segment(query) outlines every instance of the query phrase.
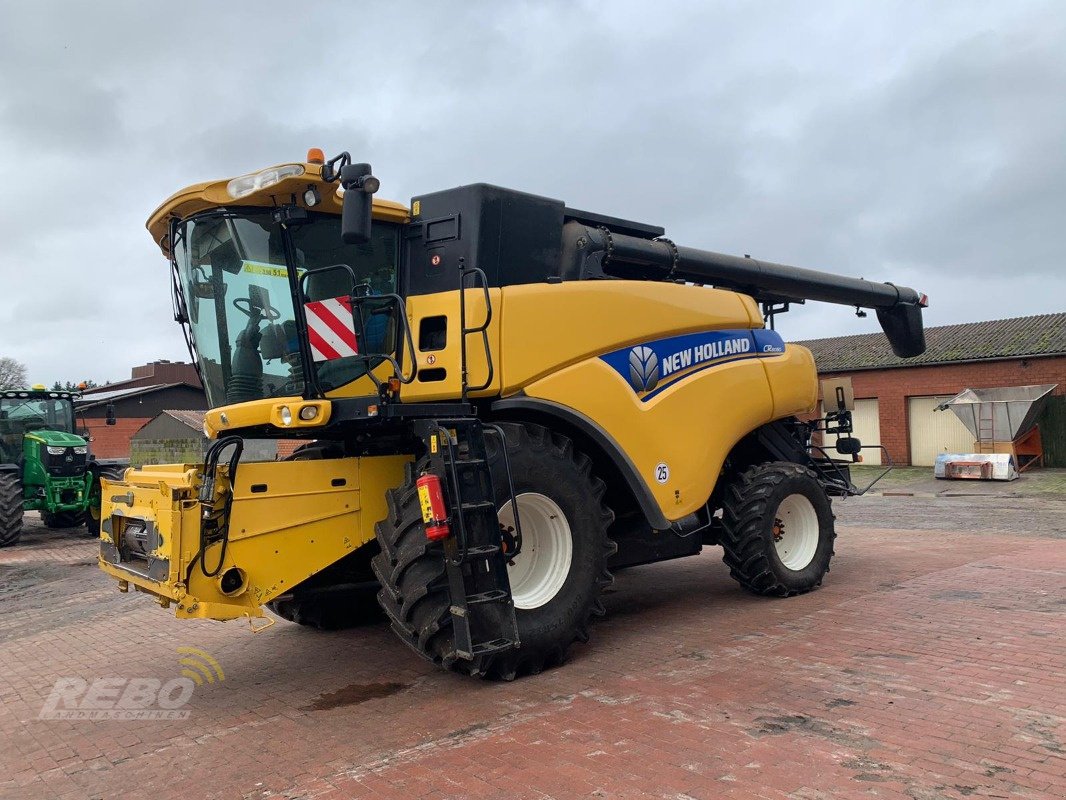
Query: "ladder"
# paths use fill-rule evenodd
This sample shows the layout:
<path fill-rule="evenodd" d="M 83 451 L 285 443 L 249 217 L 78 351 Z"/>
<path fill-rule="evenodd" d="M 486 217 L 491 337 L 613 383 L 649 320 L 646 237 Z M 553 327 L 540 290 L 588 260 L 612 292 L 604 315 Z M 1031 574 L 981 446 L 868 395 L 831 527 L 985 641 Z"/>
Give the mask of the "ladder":
<path fill-rule="evenodd" d="M 499 437 L 499 449 L 505 468 L 512 508 L 516 505 L 504 433 L 499 426 L 483 423 L 474 416 L 427 420 L 418 424 L 429 458 L 428 470 L 442 478 L 447 489 L 446 497 L 451 535 L 443 541 L 450 595 L 455 653 L 461 659 L 470 660 L 519 647 L 520 643 L 506 565 L 520 550 L 521 527 L 516 513 L 514 532 L 501 530 L 486 445 L 486 436 Z"/>
<path fill-rule="evenodd" d="M 977 430 L 977 453 L 995 453 L 995 428 L 994 403 L 980 403 L 978 409 Z"/>

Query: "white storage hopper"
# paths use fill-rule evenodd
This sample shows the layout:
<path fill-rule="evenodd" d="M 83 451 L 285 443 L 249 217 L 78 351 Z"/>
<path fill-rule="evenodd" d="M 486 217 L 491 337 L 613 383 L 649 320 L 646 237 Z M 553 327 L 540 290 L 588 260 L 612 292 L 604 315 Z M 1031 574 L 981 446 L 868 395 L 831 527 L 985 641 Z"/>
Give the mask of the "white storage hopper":
<path fill-rule="evenodd" d="M 974 454 L 949 454 L 937 459 L 936 477 L 977 478 L 1011 480 L 1019 472 L 1042 463 L 1042 447 L 1036 421 L 1057 383 L 987 389 L 966 389 L 949 401 L 938 406 L 938 410 L 951 409 L 974 437 Z M 994 474 L 987 474 L 994 464 Z"/>
<path fill-rule="evenodd" d="M 967 389 L 938 408 L 950 408 L 974 436 L 975 443 L 994 442 L 1012 442 L 1020 438 L 1032 428 L 1045 405 L 1049 394 L 1056 388 L 1057 384 L 1047 384 L 987 389 Z"/>

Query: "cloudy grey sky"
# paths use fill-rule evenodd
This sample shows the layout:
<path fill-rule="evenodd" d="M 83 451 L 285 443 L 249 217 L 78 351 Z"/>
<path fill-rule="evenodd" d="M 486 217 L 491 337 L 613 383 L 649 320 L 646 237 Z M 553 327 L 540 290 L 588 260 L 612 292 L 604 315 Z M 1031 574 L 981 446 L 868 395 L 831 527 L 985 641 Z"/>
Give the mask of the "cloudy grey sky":
<path fill-rule="evenodd" d="M 1060 2 L 563 2 L 305 3 L 277 2 L 91 3 L 0 0 L 0 353 L 23 360 L 33 381 L 124 379 L 134 363 L 186 356 L 179 328 L 171 320 L 167 267 L 142 225 L 161 200 L 185 185 L 301 158 L 310 145 L 372 162 L 386 197 L 398 199 L 467 182 L 487 181 L 561 198 L 576 207 L 662 224 L 678 243 L 915 286 L 931 295 L 928 325 L 1066 310 L 1066 7 Z M 798 339 L 878 330 L 872 316 L 859 321 L 846 308 L 810 305 L 778 321 L 781 332 Z"/>

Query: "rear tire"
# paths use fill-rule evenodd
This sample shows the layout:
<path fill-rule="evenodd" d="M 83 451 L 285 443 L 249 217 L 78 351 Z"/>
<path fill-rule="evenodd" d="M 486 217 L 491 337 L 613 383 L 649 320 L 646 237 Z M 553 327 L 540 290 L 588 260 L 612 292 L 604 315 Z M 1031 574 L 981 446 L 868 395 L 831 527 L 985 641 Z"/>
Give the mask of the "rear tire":
<path fill-rule="evenodd" d="M 449 670 L 484 677 L 508 680 L 562 663 L 573 641 L 587 641 L 590 617 L 604 613 L 600 594 L 612 581 L 606 561 L 617 549 L 606 533 L 615 516 L 603 503 L 605 484 L 591 474 L 591 462 L 584 454 L 574 451 L 571 440 L 534 425 L 503 424 L 520 513 L 531 501 L 528 538 L 509 573 L 517 586 L 516 612 L 521 648 L 464 661 L 456 656 L 443 547 L 426 539 L 416 488 L 417 466 L 409 464 L 404 485 L 388 493 L 389 516 L 375 527 L 381 551 L 372 564 L 382 587 L 378 597 L 398 636 L 420 655 Z M 497 437 L 486 435 L 498 507 L 506 519 L 509 496 Z"/>
<path fill-rule="evenodd" d="M 812 470 L 797 464 L 785 462 L 772 462 L 751 467 L 726 489 L 719 539 L 724 551 L 723 561 L 730 567 L 731 576 L 746 589 L 760 595 L 785 597 L 810 591 L 818 587 L 829 570 L 835 536 L 834 518 L 829 498 Z"/>
<path fill-rule="evenodd" d="M 42 520 L 46 527 L 53 529 L 61 529 L 81 526 L 85 524 L 87 515 L 85 511 L 64 511 L 53 513 L 42 511 L 41 516 Z"/>
<path fill-rule="evenodd" d="M 15 473 L 5 472 L 0 474 L 0 548 L 16 544 L 21 537 L 23 517 L 24 512 L 21 481 Z"/>
<path fill-rule="evenodd" d="M 84 517 L 87 532 L 90 537 L 100 537 L 100 520 L 102 499 L 101 492 L 100 478 L 105 478 L 112 481 L 119 481 L 123 479 L 126 468 L 115 466 L 100 467 L 92 483 Z"/>

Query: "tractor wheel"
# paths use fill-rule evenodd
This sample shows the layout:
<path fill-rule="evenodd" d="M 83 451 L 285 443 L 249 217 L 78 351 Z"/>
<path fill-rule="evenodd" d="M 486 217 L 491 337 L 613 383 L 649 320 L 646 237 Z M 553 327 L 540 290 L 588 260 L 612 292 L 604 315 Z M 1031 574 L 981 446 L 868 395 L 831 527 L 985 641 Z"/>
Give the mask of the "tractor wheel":
<path fill-rule="evenodd" d="M 87 532 L 90 537 L 99 537 L 101 520 L 100 521 L 102 503 L 100 478 L 116 481 L 123 480 L 126 467 L 104 466 L 98 472 L 91 486 L 86 511 L 84 516 Z"/>
<path fill-rule="evenodd" d="M 13 473 L 5 472 L 0 474 L 0 547 L 14 545 L 19 541 L 22 529 L 23 513 L 23 493 L 20 479 Z"/>
<path fill-rule="evenodd" d="M 64 511 L 53 513 L 42 511 L 41 516 L 42 520 L 46 527 L 53 529 L 58 529 L 76 527 L 83 525 L 86 521 L 86 512 L 82 511 Z"/>
<path fill-rule="evenodd" d="M 783 462 L 772 462 L 752 467 L 727 488 L 720 531 L 720 541 L 724 550 L 724 560 L 734 578 L 745 588 L 757 594 L 784 597 L 811 591 L 819 586 L 829 569 L 835 536 L 834 519 L 829 498 L 812 470 L 798 464 Z"/>
<path fill-rule="evenodd" d="M 300 598 L 271 601 L 266 604 L 271 611 L 287 621 L 325 631 L 333 631 L 381 622 L 384 616 L 376 600 L 377 586 L 369 589 L 353 589 Z"/>
<path fill-rule="evenodd" d="M 574 640 L 587 641 L 590 617 L 605 613 L 600 596 L 612 580 L 606 561 L 618 548 L 606 533 L 615 516 L 602 502 L 606 484 L 591 474 L 591 463 L 585 455 L 574 451 L 571 440 L 534 425 L 503 424 L 523 533 L 522 550 L 508 568 L 521 646 L 514 650 L 480 657 L 472 661 L 459 659 L 455 652 L 446 568 L 441 544 L 427 541 L 416 491 L 417 465 L 409 465 L 404 485 L 388 493 L 389 516 L 375 527 L 381 551 L 372 564 L 382 586 L 378 599 L 400 638 L 422 656 L 452 671 L 507 680 L 561 663 Z M 486 436 L 501 522 L 506 525 L 513 516 L 497 437 Z"/>

